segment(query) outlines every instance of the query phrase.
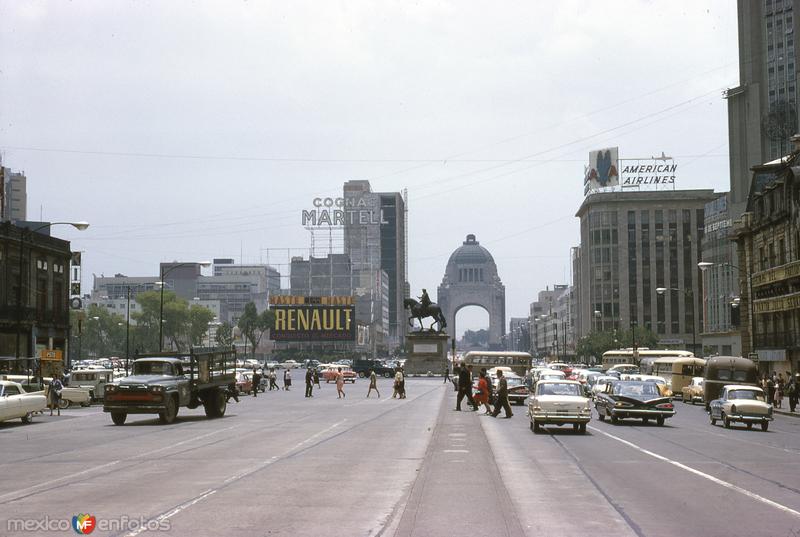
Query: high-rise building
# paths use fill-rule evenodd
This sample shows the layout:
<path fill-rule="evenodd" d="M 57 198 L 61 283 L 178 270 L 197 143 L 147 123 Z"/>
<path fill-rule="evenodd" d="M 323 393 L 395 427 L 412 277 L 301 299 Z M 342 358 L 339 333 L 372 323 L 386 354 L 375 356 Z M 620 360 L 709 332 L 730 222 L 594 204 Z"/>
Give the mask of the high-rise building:
<path fill-rule="evenodd" d="M 355 272 L 365 271 L 372 274 L 379 274 L 381 270 L 386 274 L 389 290 L 388 315 L 388 326 L 385 330 L 392 344 L 396 346 L 400 344 L 407 331 L 406 316 L 403 307 L 403 300 L 407 297 L 406 266 L 407 245 L 405 235 L 406 225 L 405 202 L 401 193 L 384 193 L 372 192 L 369 181 L 361 180 L 347 181 L 343 186 L 344 202 L 344 253 L 348 255 Z"/>
<path fill-rule="evenodd" d="M 581 235 L 580 256 L 580 295 L 576 298 L 582 333 L 578 337 L 584 336 L 590 331 L 605 331 L 629 328 L 633 325 L 647 327 L 659 336 L 661 345 L 685 348 L 702 354 L 700 319 L 701 315 L 700 268 L 701 241 L 704 233 L 704 206 L 718 197 L 712 190 L 658 191 L 597 192 L 586 197 L 576 215 L 580 220 Z"/>
<path fill-rule="evenodd" d="M 0 165 L 0 211 L 2 211 L 1 220 L 6 221 L 16 222 L 27 220 L 27 207 L 26 176 L 21 172 L 15 172 L 10 169 Z"/>
<path fill-rule="evenodd" d="M 729 356 L 741 356 L 741 338 L 738 326 L 731 314 L 739 312 L 731 306 L 739 294 L 736 246 L 733 240 L 733 222 L 728 193 L 724 193 L 713 201 L 706 204 L 704 212 L 704 232 L 702 240 L 702 276 L 703 346 L 708 353 Z"/>
<path fill-rule="evenodd" d="M 752 167 L 787 154 L 791 151 L 789 137 L 799 131 L 797 108 L 798 95 L 797 76 L 799 69 L 797 59 L 798 45 L 794 38 L 800 34 L 800 22 L 796 14 L 800 6 L 800 0 L 738 0 L 739 56 L 740 84 L 724 92 L 728 102 L 729 130 L 729 151 L 731 182 L 730 199 L 734 218 L 738 218 L 744 210 L 750 190 Z"/>

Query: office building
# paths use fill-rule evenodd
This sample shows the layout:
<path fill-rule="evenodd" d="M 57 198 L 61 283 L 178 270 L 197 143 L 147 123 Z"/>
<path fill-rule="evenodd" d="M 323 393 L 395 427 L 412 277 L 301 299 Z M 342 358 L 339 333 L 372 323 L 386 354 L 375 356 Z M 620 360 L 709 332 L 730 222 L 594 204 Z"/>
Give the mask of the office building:
<path fill-rule="evenodd" d="M 372 192 L 369 181 L 355 180 L 346 182 L 343 187 L 344 235 L 344 253 L 348 255 L 354 270 L 378 274 L 383 271 L 388 279 L 389 295 L 389 319 L 386 331 L 393 346 L 400 346 L 407 331 L 407 318 L 402 301 L 408 296 L 406 277 L 407 248 L 406 243 L 406 210 L 405 201 L 400 193 L 384 193 Z"/>
<path fill-rule="evenodd" d="M 1 215 L 0 220 L 5 221 L 10 221 L 14 223 L 27 220 L 27 207 L 26 178 L 25 174 L 21 172 L 17 172 L 5 167 L 0 163 L 0 209 Z"/>
<path fill-rule="evenodd" d="M 738 305 L 734 300 L 739 296 L 738 277 L 738 261 L 736 255 L 736 245 L 733 241 L 732 210 L 729 202 L 730 194 L 720 194 L 717 199 L 706 204 L 704 211 L 704 232 L 702 240 L 702 323 L 702 339 L 705 355 L 741 356 L 741 338 L 738 327 Z"/>
<path fill-rule="evenodd" d="M 752 186 L 745 213 L 733 224 L 738 249 L 740 298 L 739 311 L 743 355 L 757 360 L 763 374 L 772 371 L 797 372 L 800 358 L 800 244 L 800 219 L 797 208 L 800 203 L 800 180 L 795 171 L 800 163 L 800 151 L 796 150 L 789 156 L 754 167 Z"/>
<path fill-rule="evenodd" d="M 733 217 L 738 218 L 745 208 L 750 190 L 751 167 L 777 158 L 790 152 L 789 137 L 799 131 L 797 108 L 797 76 L 798 72 L 796 36 L 800 30 L 800 23 L 796 15 L 800 5 L 800 0 L 738 0 L 739 60 L 739 85 L 724 92 L 728 102 L 729 130 L 729 151 L 731 182 L 730 195 Z"/>
<path fill-rule="evenodd" d="M 704 206 L 718 197 L 712 190 L 664 190 L 652 191 L 596 192 L 585 198 L 576 215 L 580 220 L 581 237 L 580 252 L 580 293 L 576 298 L 582 333 L 578 337 L 586 336 L 590 331 L 605 331 L 627 329 L 634 325 L 647 327 L 658 335 L 660 345 L 683 348 L 701 354 L 700 320 L 701 302 L 699 263 L 704 226 Z"/>

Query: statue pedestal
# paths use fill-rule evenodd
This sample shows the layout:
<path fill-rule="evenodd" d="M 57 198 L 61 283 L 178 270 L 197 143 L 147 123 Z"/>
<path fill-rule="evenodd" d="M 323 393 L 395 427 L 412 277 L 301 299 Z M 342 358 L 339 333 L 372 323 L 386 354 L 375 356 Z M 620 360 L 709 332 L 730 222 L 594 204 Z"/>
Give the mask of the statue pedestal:
<path fill-rule="evenodd" d="M 406 348 L 407 358 L 403 369 L 406 374 L 417 375 L 426 375 L 430 372 L 434 375 L 442 375 L 447 364 L 448 344 L 449 337 L 446 333 L 430 332 L 411 332 L 406 337 Z"/>

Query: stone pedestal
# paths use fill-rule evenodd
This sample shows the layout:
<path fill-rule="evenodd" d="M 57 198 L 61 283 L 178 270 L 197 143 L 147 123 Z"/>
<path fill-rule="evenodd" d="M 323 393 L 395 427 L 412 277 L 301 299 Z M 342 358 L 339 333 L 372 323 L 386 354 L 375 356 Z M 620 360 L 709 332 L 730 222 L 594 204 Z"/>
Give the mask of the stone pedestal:
<path fill-rule="evenodd" d="M 404 373 L 414 375 L 426 375 L 430 372 L 435 375 L 442 375 L 447 364 L 448 345 L 449 337 L 446 333 L 428 332 L 412 332 L 406 336 L 406 351 L 407 359 L 404 366 Z"/>

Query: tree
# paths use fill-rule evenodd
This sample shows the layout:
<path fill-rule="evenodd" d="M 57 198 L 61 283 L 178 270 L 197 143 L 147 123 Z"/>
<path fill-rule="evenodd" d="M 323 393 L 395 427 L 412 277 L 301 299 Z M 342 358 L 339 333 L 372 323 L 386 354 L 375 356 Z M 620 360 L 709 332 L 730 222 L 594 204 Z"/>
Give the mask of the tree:
<path fill-rule="evenodd" d="M 237 325 L 244 336 L 251 346 L 251 352 L 254 356 L 257 347 L 264 333 L 268 330 L 274 328 L 275 320 L 274 312 L 268 309 L 264 310 L 261 314 L 258 314 L 255 304 L 250 301 L 245 307 L 243 313 L 240 317 Z"/>
<path fill-rule="evenodd" d="M 192 345 L 203 345 L 203 340 L 209 329 L 209 324 L 214 318 L 213 312 L 208 308 L 193 303 L 189 308 L 188 313 L 188 324 L 189 340 Z"/>
<path fill-rule="evenodd" d="M 632 348 L 634 341 L 634 330 L 614 331 L 592 332 L 579 340 L 576 349 L 577 355 L 586 358 L 593 357 L 599 362 L 606 351 L 622 348 Z M 647 347 L 652 348 L 656 346 L 658 341 L 658 337 L 651 329 L 639 327 L 635 329 L 635 342 L 637 348 Z"/>
<path fill-rule="evenodd" d="M 87 309 L 85 318 L 81 322 L 81 359 L 91 356 L 97 357 L 123 356 L 125 347 L 125 320 L 123 316 L 110 312 L 105 308 L 92 304 Z"/>
<path fill-rule="evenodd" d="M 222 322 L 217 328 L 216 335 L 216 341 L 218 345 L 223 346 L 228 346 L 232 345 L 234 340 L 233 333 L 233 328 L 230 323 L 226 322 Z"/>

